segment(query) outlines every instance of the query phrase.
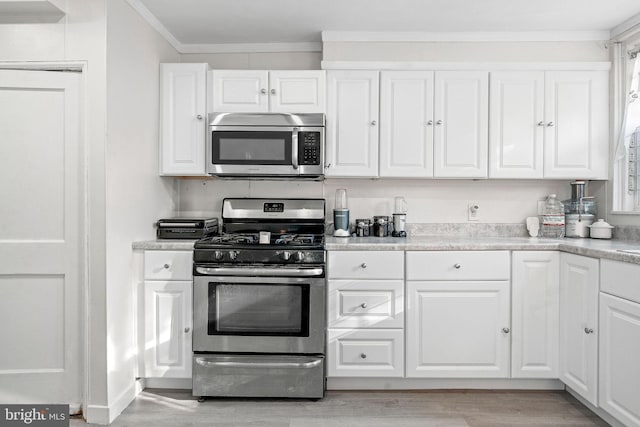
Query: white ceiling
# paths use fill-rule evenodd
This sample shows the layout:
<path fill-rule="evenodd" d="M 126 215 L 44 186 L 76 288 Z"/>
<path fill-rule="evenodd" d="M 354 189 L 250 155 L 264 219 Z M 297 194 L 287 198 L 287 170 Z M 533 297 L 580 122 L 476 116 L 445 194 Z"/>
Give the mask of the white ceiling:
<path fill-rule="evenodd" d="M 189 46 L 242 44 L 291 43 L 319 45 L 322 31 L 430 33 L 492 33 L 554 32 L 559 34 L 580 33 L 583 39 L 598 38 L 640 13 L 640 0 L 250 0 L 128 0 L 134 7 L 175 45 L 189 50 Z"/>

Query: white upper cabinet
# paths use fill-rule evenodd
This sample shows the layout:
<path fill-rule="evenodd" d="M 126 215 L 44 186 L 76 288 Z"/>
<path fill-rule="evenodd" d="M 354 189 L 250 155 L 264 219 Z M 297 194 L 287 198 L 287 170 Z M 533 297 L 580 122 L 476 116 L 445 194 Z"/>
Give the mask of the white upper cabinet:
<path fill-rule="evenodd" d="M 377 71 L 342 71 L 336 70 L 327 72 L 327 96 L 326 165 L 325 173 L 327 177 L 378 177 L 378 150 L 379 80 Z"/>
<path fill-rule="evenodd" d="M 160 65 L 160 175 L 195 176 L 206 176 L 205 169 L 206 113 L 206 82 L 207 64 L 192 64 L 188 63 L 174 64 L 166 64 Z"/>
<path fill-rule="evenodd" d="M 382 71 L 381 75 L 380 108 L 380 177 L 433 177 L 433 99 L 434 72 L 430 71 Z"/>
<path fill-rule="evenodd" d="M 488 71 L 442 71 L 435 74 L 434 156 L 434 177 L 481 178 L 487 177 L 488 125 Z"/>
<path fill-rule="evenodd" d="M 489 138 L 490 164 L 489 177 L 494 178 L 543 178 L 543 159 L 544 115 L 544 72 L 513 71 L 515 72 L 492 72 L 490 88 L 490 111 Z"/>
<path fill-rule="evenodd" d="M 607 71 L 554 71 L 545 73 L 545 121 L 544 174 L 545 178 L 561 178 L 608 179 L 608 167 L 609 135 L 608 127 L 609 107 L 608 88 L 609 80 Z"/>
<path fill-rule="evenodd" d="M 212 108 L 214 112 L 275 112 L 298 113 L 325 112 L 325 72 L 320 70 L 271 71 L 257 70 L 214 70 L 211 77 L 212 87 Z"/>
<path fill-rule="evenodd" d="M 270 111 L 287 113 L 291 112 L 300 113 L 324 113 L 326 96 L 325 87 L 325 72 L 320 70 L 296 70 L 292 71 L 269 71 L 269 87 Z"/>

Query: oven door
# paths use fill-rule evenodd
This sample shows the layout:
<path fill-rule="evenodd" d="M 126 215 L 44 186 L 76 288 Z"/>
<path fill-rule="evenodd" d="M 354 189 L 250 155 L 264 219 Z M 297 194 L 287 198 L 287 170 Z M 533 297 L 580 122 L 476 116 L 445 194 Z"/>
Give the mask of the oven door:
<path fill-rule="evenodd" d="M 325 278 L 232 276 L 194 276 L 194 302 L 193 347 L 194 352 L 274 353 L 319 354 L 324 352 L 325 332 Z"/>

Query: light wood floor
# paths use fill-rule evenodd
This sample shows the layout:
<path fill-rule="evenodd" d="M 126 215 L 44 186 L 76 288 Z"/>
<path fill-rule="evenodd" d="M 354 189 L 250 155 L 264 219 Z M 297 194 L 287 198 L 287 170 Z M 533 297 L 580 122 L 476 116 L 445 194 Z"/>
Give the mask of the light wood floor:
<path fill-rule="evenodd" d="M 329 391 L 324 399 L 316 402 L 300 399 L 212 399 L 199 403 L 192 397 L 190 391 L 178 391 L 147 389 L 120 415 L 112 425 L 117 427 L 132 426 L 248 426 L 335 427 L 434 427 L 567 426 L 604 426 L 608 425 L 567 393 L 562 391 L 391 391 Z M 72 422 L 72 427 L 81 426 L 81 422 Z"/>

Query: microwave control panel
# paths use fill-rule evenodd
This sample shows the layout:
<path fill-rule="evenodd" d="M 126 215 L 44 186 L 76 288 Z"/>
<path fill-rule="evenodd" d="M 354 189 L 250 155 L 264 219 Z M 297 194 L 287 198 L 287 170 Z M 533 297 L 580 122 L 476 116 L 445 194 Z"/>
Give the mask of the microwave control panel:
<path fill-rule="evenodd" d="M 299 165 L 319 165 L 321 156 L 320 153 L 321 148 L 320 139 L 320 132 L 299 132 L 298 135 L 299 157 Z"/>

